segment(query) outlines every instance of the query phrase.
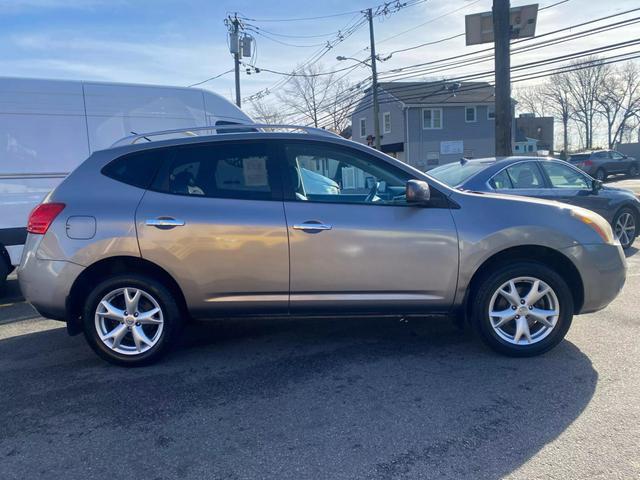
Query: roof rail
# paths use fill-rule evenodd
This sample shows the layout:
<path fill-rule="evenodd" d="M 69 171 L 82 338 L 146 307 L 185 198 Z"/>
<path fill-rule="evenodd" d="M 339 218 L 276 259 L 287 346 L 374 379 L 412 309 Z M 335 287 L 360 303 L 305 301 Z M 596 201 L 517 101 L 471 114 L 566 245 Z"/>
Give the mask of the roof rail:
<path fill-rule="evenodd" d="M 135 134 L 124 137 L 112 144 L 111 148 L 119 146 L 134 144 L 141 140 L 153 141 L 152 137 L 177 134 L 182 134 L 186 136 L 195 137 L 200 136 L 197 132 L 211 132 L 201 135 L 206 136 L 229 133 L 245 133 L 249 130 L 266 132 L 271 131 L 281 131 L 286 130 L 303 132 L 309 134 L 314 134 L 330 136 L 340 136 L 337 134 L 328 130 L 312 127 L 295 125 L 277 124 L 264 124 L 248 123 L 246 124 L 222 125 L 198 127 L 188 127 L 176 129 Z"/>

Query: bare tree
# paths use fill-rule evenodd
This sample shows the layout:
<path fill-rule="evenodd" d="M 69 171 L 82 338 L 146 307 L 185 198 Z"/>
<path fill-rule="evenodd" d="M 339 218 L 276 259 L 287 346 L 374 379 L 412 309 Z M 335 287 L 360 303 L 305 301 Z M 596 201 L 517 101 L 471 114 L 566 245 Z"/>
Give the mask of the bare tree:
<path fill-rule="evenodd" d="M 566 159 L 569 145 L 569 122 L 572 118 L 573 110 L 571 103 L 570 89 L 568 84 L 570 80 L 566 74 L 556 74 L 551 77 L 544 89 L 543 95 L 547 100 L 548 108 L 551 110 L 555 117 L 559 118 L 563 128 L 563 144 L 562 157 Z"/>
<path fill-rule="evenodd" d="M 606 123 L 608 147 L 613 149 L 616 144 L 622 140 L 627 128 L 631 128 L 632 122 L 640 113 L 640 71 L 636 63 L 628 62 L 619 68 L 611 71 L 606 75 L 602 93 L 598 99 L 598 110 Z"/>
<path fill-rule="evenodd" d="M 515 98 L 519 105 L 519 110 L 528 113 L 532 113 L 537 117 L 541 117 L 545 116 L 550 107 L 548 104 L 548 97 L 545 95 L 546 91 L 546 85 L 536 85 L 532 86 L 528 86 L 517 89 L 514 93 Z"/>
<path fill-rule="evenodd" d="M 274 124 L 284 124 L 286 116 L 278 106 L 267 102 L 263 99 L 255 99 L 250 101 L 250 113 L 252 117 L 257 123 Z"/>
<path fill-rule="evenodd" d="M 576 60 L 569 65 L 575 69 L 563 74 L 567 79 L 566 85 L 575 120 L 580 125 L 584 139 L 584 148 L 593 148 L 594 123 L 599 107 L 598 100 L 602 95 L 606 79 L 609 74 L 610 67 L 597 57 L 590 57 L 585 60 Z"/>
<path fill-rule="evenodd" d="M 346 81 L 342 80 L 336 82 L 331 86 L 326 105 L 326 116 L 329 121 L 329 128 L 337 133 L 341 133 L 350 123 L 350 117 L 354 109 L 361 98 L 360 90 L 351 86 Z"/>
<path fill-rule="evenodd" d="M 334 78 L 334 74 L 322 74 L 321 67 L 317 64 L 312 64 L 298 67 L 285 88 L 278 95 L 278 99 L 285 105 L 289 107 L 296 113 L 301 115 L 310 121 L 315 127 L 319 127 L 319 121 L 330 95 Z"/>

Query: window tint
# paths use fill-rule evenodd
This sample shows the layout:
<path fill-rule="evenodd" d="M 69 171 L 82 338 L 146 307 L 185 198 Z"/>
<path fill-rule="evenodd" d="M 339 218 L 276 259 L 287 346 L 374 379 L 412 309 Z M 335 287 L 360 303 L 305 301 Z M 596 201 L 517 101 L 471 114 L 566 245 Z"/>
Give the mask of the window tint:
<path fill-rule="evenodd" d="M 622 159 L 623 157 L 623 155 L 619 153 L 614 151 L 615 152 L 610 152 L 612 158 L 618 160 Z"/>
<path fill-rule="evenodd" d="M 109 177 L 127 184 L 142 188 L 148 188 L 152 181 L 166 154 L 164 149 L 154 149 L 129 154 L 121 157 L 111 162 L 102 169 L 102 173 Z"/>
<path fill-rule="evenodd" d="M 514 189 L 521 189 L 544 188 L 544 182 L 540 172 L 534 162 L 522 162 L 514 165 L 506 169 Z"/>
<path fill-rule="evenodd" d="M 555 162 L 540 162 L 543 168 L 547 174 L 553 187 L 556 188 L 583 189 L 591 189 L 585 176 L 581 174 L 572 168 Z"/>
<path fill-rule="evenodd" d="M 502 170 L 501 172 L 496 175 L 491 179 L 490 184 L 493 188 L 498 189 L 512 189 L 513 185 L 509 176 L 506 170 Z"/>
<path fill-rule="evenodd" d="M 287 161 L 286 175 L 291 197 L 301 201 L 310 201 L 344 203 L 400 204 L 405 204 L 405 187 L 410 175 L 382 161 L 353 150 L 313 143 L 296 143 L 285 146 Z"/>
<path fill-rule="evenodd" d="M 217 144 L 178 147 L 168 150 L 167 158 L 153 185 L 154 190 L 173 194 L 225 198 L 268 200 L 273 198 L 273 180 L 278 177 L 270 170 L 271 166 L 267 145 L 259 143 L 246 143 L 238 144 L 221 143 Z"/>

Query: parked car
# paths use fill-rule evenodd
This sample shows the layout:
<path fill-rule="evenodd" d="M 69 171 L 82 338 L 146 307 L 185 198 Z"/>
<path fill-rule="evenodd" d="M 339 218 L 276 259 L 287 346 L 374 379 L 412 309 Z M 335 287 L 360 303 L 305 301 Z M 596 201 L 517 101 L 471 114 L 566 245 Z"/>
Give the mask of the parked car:
<path fill-rule="evenodd" d="M 66 321 L 69 334 L 82 333 L 100 357 L 121 365 L 140 365 L 157 360 L 175 343 L 182 325 L 190 318 L 294 315 L 459 315 L 469 319 L 492 349 L 511 356 L 533 356 L 551 349 L 563 339 L 575 314 L 600 310 L 615 298 L 625 282 L 626 258 L 607 221 L 591 211 L 559 203 L 513 196 L 471 193 L 452 188 L 419 171 L 376 150 L 315 129 L 304 129 L 304 133 L 238 133 L 138 143 L 96 152 L 64 180 L 30 215 L 25 253 L 17 274 L 24 295 L 44 317 Z M 313 170 L 341 185 L 338 193 L 314 193 L 307 188 L 302 168 Z"/>
<path fill-rule="evenodd" d="M 613 150 L 597 150 L 599 151 L 585 152 L 571 155 L 568 160 L 572 164 L 576 166 L 598 180 L 603 181 L 611 174 L 627 174 L 635 178 L 640 172 L 640 162 L 636 159 Z"/>
<path fill-rule="evenodd" d="M 19 264 L 26 235 L 26 226 L 29 213 L 70 172 L 94 151 L 110 147 L 115 141 L 131 133 L 177 128 L 235 123 L 252 123 L 251 119 L 228 100 L 210 91 L 192 88 L 59 80 L 15 78 L 0 78 L 0 199 L 0 291 L 8 273 Z"/>
<path fill-rule="evenodd" d="M 452 187 L 459 189 L 527 196 L 559 201 L 589 209 L 604 217 L 611 225 L 617 238 L 625 249 L 630 247 L 640 232 L 640 201 L 634 193 L 628 190 L 603 185 L 600 181 L 592 178 L 571 164 L 560 160 L 538 157 L 510 157 L 498 159 L 492 158 L 461 161 L 441 166 L 429 171 L 430 175 Z"/>

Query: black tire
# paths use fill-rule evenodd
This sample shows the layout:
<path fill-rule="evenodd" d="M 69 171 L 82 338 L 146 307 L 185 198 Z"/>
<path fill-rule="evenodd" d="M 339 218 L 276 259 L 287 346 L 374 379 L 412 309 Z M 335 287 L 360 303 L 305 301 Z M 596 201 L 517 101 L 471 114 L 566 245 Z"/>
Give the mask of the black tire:
<path fill-rule="evenodd" d="M 83 310 L 83 329 L 85 337 L 91 347 L 100 357 L 109 362 L 117 365 L 130 367 L 148 365 L 158 361 L 172 349 L 178 342 L 183 325 L 181 313 L 175 298 L 164 284 L 151 277 L 135 274 L 114 276 L 100 283 L 87 295 Z M 123 354 L 111 349 L 101 340 L 96 325 L 96 313 L 99 303 L 108 293 L 121 288 L 136 288 L 142 290 L 152 296 L 160 306 L 163 318 L 163 329 L 155 344 L 145 352 L 138 354 Z"/>
<path fill-rule="evenodd" d="M 628 174 L 630 177 L 634 177 L 638 176 L 639 172 L 640 172 L 639 168 L 637 164 L 632 164 L 629 169 Z"/>
<path fill-rule="evenodd" d="M 628 207 L 623 207 L 616 215 L 613 220 L 612 227 L 614 232 L 618 237 L 618 232 L 616 231 L 618 220 L 625 214 L 630 214 L 634 222 L 634 229 L 632 233 L 630 232 L 627 233 L 627 240 L 623 242 L 623 240 L 619 237 L 620 242 L 623 249 L 627 249 L 631 247 L 635 239 L 638 235 L 639 231 L 638 233 L 640 219 L 637 213 L 632 209 Z"/>
<path fill-rule="evenodd" d="M 542 264 L 528 261 L 516 261 L 505 265 L 486 275 L 481 279 L 473 299 L 472 320 L 483 341 L 496 352 L 513 357 L 527 357 L 539 355 L 551 349 L 563 340 L 571 324 L 574 311 L 574 303 L 572 294 L 566 282 L 557 272 Z M 541 280 L 553 289 L 557 298 L 559 306 L 559 314 L 555 325 L 548 335 L 537 342 L 529 345 L 516 345 L 505 340 L 498 335 L 492 326 L 489 314 L 490 303 L 493 295 L 503 284 L 516 277 L 533 277 Z"/>
<path fill-rule="evenodd" d="M 600 181 L 605 181 L 607 177 L 607 174 L 605 170 L 601 168 L 598 168 L 595 173 L 595 178 Z"/>

